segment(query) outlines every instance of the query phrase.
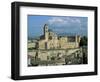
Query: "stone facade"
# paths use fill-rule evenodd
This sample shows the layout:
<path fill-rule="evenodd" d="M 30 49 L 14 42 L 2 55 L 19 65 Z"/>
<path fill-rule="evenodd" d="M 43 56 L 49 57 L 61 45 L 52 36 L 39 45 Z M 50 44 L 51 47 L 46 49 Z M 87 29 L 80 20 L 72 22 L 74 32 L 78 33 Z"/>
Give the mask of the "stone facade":
<path fill-rule="evenodd" d="M 40 38 L 40 39 L 37 43 L 37 49 L 65 49 L 74 48 L 78 48 L 79 46 L 80 40 L 80 36 L 74 35 L 76 36 L 59 36 L 51 30 L 47 28 L 49 27 L 48 26 L 46 23 L 44 26 L 44 33 Z"/>

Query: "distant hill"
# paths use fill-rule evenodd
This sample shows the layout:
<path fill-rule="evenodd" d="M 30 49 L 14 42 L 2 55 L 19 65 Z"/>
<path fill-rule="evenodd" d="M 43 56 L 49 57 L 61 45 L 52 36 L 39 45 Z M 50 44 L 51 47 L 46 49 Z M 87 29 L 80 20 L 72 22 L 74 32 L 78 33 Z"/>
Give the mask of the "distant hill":
<path fill-rule="evenodd" d="M 82 34 L 74 33 L 58 33 L 54 32 L 59 36 L 73 36 L 78 35 L 83 36 L 87 36 L 87 34 L 80 33 Z M 40 38 L 40 36 L 30 36 L 29 35 L 28 40 L 39 40 Z"/>
<path fill-rule="evenodd" d="M 37 36 L 33 37 L 28 37 L 28 40 L 39 40 L 40 38 L 40 36 Z"/>
<path fill-rule="evenodd" d="M 77 34 L 73 33 L 60 33 L 56 35 L 60 36 L 75 36 Z"/>

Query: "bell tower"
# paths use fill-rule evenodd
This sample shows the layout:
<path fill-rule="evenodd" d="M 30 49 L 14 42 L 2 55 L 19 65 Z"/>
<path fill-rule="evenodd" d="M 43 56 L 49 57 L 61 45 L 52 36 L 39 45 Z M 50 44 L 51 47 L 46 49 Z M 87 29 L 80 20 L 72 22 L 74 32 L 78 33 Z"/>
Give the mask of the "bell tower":
<path fill-rule="evenodd" d="M 48 39 L 48 25 L 46 23 L 44 26 L 44 37 L 47 42 Z"/>

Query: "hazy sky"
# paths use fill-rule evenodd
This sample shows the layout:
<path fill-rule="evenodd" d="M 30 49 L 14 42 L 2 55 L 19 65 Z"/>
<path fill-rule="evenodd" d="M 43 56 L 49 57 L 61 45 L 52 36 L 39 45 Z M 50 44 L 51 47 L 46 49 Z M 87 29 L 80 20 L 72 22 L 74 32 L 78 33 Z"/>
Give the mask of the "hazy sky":
<path fill-rule="evenodd" d="M 76 34 L 81 35 L 87 35 L 87 30 L 88 22 L 88 18 L 86 17 L 82 17 L 68 16 L 53 16 L 39 15 L 28 15 L 28 36 L 30 37 L 34 37 L 39 36 L 43 34 L 43 28 L 44 24 L 48 24 L 49 28 L 50 29 L 51 29 L 55 32 L 59 34 L 62 33 Z"/>

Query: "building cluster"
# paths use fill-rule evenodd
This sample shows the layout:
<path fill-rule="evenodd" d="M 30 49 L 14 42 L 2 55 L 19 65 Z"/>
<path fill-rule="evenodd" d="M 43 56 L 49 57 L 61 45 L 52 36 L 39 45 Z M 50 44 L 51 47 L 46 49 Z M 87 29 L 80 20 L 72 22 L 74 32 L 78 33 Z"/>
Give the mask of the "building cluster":
<path fill-rule="evenodd" d="M 82 51 L 79 47 L 80 40 L 80 36 L 76 35 L 72 36 L 71 34 L 71 36 L 65 35 L 59 35 L 54 32 L 51 30 L 49 28 L 47 24 L 45 24 L 43 29 L 44 31 L 43 35 L 40 36 L 38 40 L 34 39 L 35 40 L 29 40 L 28 43 L 28 65 L 32 66 L 45 65 L 56 65 L 71 64 L 71 61 L 73 64 L 73 61 L 76 62 L 76 58 L 78 62 L 77 56 L 78 58 L 80 54 L 81 57 L 82 55 Z M 69 59 L 66 59 L 67 58 Z"/>
<path fill-rule="evenodd" d="M 80 36 L 77 35 L 73 36 L 69 36 L 65 35 L 61 36 L 60 34 L 59 37 L 56 33 L 49 29 L 47 24 L 45 24 L 44 27 L 44 33 L 41 37 L 40 35 L 40 40 L 37 42 L 36 47 L 38 49 L 63 49 L 74 48 L 78 48 L 79 46 L 80 40 Z"/>

